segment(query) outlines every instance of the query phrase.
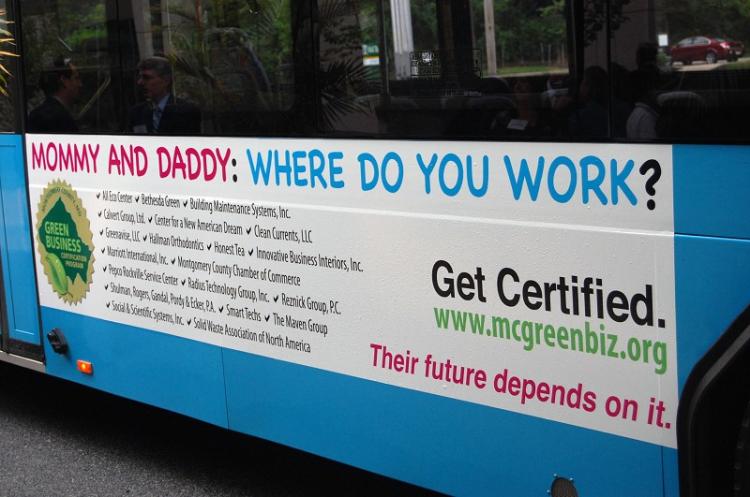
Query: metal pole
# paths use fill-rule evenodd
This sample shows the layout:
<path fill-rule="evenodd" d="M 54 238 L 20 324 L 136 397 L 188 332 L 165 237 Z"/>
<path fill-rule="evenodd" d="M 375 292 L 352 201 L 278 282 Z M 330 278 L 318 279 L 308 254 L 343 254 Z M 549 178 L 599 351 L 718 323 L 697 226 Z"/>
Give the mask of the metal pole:
<path fill-rule="evenodd" d="M 494 7 L 493 0 L 484 0 L 484 12 L 485 38 L 487 65 L 487 75 L 494 75 L 497 73 L 496 50 L 494 12 Z"/>
<path fill-rule="evenodd" d="M 395 72 L 398 79 L 409 78 L 411 69 L 410 64 L 410 56 L 414 49 L 410 0 L 390 0 L 394 51 Z"/>
<path fill-rule="evenodd" d="M 378 50 L 379 60 L 379 66 L 381 78 L 381 94 L 387 98 L 390 96 L 389 77 L 389 71 L 388 42 L 386 38 L 385 21 L 385 11 L 382 0 L 377 1 L 378 13 L 378 22 L 379 46 Z"/>

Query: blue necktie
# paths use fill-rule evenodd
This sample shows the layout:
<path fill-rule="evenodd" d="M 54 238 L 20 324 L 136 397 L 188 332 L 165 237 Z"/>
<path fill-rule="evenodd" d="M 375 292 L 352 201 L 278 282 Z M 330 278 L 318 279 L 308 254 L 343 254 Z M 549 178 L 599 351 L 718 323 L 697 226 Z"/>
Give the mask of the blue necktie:
<path fill-rule="evenodd" d="M 152 117 L 153 121 L 152 122 L 154 131 L 158 131 L 159 126 L 162 115 L 162 111 L 159 105 L 155 106 L 152 113 Z"/>

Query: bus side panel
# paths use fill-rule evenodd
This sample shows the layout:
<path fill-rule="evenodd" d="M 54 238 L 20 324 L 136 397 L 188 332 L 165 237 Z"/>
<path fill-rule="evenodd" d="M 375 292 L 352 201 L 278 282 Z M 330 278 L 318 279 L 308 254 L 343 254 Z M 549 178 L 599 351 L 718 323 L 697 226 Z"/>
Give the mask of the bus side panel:
<path fill-rule="evenodd" d="M 664 497 L 679 497 L 679 470 L 678 451 L 670 448 L 663 448 L 664 485 Z"/>
<path fill-rule="evenodd" d="M 47 373 L 128 398 L 187 415 L 223 427 L 227 427 L 221 348 L 169 335 L 42 307 L 42 322 L 45 330 L 55 327 L 63 331 L 69 343 L 69 352 L 64 355 L 54 353 L 46 340 Z M 76 363 L 80 359 L 93 363 L 93 375 L 86 375 L 77 371 Z"/>
<path fill-rule="evenodd" d="M 750 239 L 750 184 L 747 180 L 747 175 L 750 168 L 750 148 L 745 146 L 729 146 L 679 145 L 674 147 L 675 233 Z"/>
<path fill-rule="evenodd" d="M 750 240 L 726 239 L 711 237 L 675 235 L 676 286 L 678 374 L 679 387 L 681 392 L 689 375 L 696 364 L 750 302 Z M 677 462 L 676 456 L 670 449 L 665 449 L 665 475 L 666 497 L 677 497 L 679 493 Z"/>
<path fill-rule="evenodd" d="M 676 235 L 675 250 L 678 332 L 678 378 L 681 390 L 694 365 L 727 329 L 750 302 L 750 241 L 705 237 Z"/>
<path fill-rule="evenodd" d="M 675 249 L 678 385 L 681 393 L 690 374 L 696 364 L 750 302 L 750 241 L 742 239 L 750 238 L 750 218 L 746 214 L 750 209 L 750 186 L 745 179 L 750 165 L 750 151 L 747 147 L 731 146 L 675 145 L 674 149 Z M 677 497 L 679 493 L 677 453 L 665 448 L 665 496 Z"/>
<path fill-rule="evenodd" d="M 304 450 L 375 472 L 454 495 L 528 497 L 546 495 L 555 474 L 574 478 L 580 495 L 634 496 L 662 496 L 661 449 L 655 445 L 506 411 L 450 399 L 226 349 L 225 358 L 229 420 L 230 428 Z"/>
<path fill-rule="evenodd" d="M 28 199 L 23 160 L 22 136 L 12 135 L 0 135 L 0 190 L 3 214 L 0 218 L 0 241 L 4 283 L 8 313 L 9 338 L 35 345 L 40 345 L 38 302 L 35 281 L 28 209 Z"/>

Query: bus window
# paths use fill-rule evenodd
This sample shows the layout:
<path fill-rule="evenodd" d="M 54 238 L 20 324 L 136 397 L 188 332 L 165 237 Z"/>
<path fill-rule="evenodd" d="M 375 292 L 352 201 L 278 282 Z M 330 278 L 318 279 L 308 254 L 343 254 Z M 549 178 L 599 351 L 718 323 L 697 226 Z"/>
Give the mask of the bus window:
<path fill-rule="evenodd" d="M 24 3 L 23 17 L 24 43 L 26 54 L 23 59 L 25 68 L 27 91 L 28 130 L 34 132 L 61 133 L 88 132 L 110 132 L 118 130 L 119 100 L 118 93 L 114 91 L 112 73 L 117 67 L 116 51 L 111 50 L 110 42 L 116 39 L 117 34 L 107 22 L 108 17 L 115 17 L 104 0 L 56 0 L 48 1 L 32 0 Z"/>
<path fill-rule="evenodd" d="M 149 98 L 143 80 L 139 80 L 138 64 L 151 57 L 163 57 L 169 60 L 172 70 L 173 94 L 179 104 L 197 106 L 202 118 L 196 129 L 161 129 L 160 133 L 173 134 L 253 134 L 286 133 L 294 124 L 293 106 L 296 102 L 293 56 L 292 9 L 290 0 L 278 1 L 205 1 L 198 3 L 151 0 L 147 9 L 139 8 L 139 0 L 121 0 L 120 4 L 131 6 L 136 35 L 130 46 L 133 52 L 128 58 L 133 64 L 124 70 L 133 83 L 136 103 Z M 130 126 L 129 132 L 143 132 Z"/>
<path fill-rule="evenodd" d="M 25 59 L 28 89 L 29 130 L 33 132 L 98 132 L 153 133 L 177 135 L 213 134 L 232 135 L 292 133 L 301 121 L 295 114 L 296 94 L 293 18 L 297 3 L 289 0 L 222 1 L 102 0 L 31 0 L 24 3 Z"/>
<path fill-rule="evenodd" d="M 620 78 L 613 81 L 613 97 L 627 101 L 632 107 L 625 128 L 620 130 L 618 137 L 641 141 L 661 140 L 689 142 L 697 141 L 706 142 L 740 141 L 746 138 L 750 132 L 747 116 L 750 109 L 750 60 L 745 47 L 750 41 L 750 12 L 743 2 L 677 2 L 669 0 L 618 2 L 613 1 L 619 16 L 611 18 L 612 34 L 612 68 L 619 68 Z"/>
<path fill-rule="evenodd" d="M 315 74 L 318 101 L 317 112 L 323 132 L 336 130 L 341 134 L 356 133 L 378 134 L 379 130 L 378 118 L 375 112 L 381 93 L 380 68 L 381 57 L 379 39 L 378 4 L 377 0 L 351 1 L 319 0 L 317 4 L 319 28 L 318 45 L 318 68 Z"/>
<path fill-rule="evenodd" d="M 588 39 L 577 40 L 568 34 L 573 25 L 573 5 L 563 0 L 543 0 L 539 2 L 462 0 L 416 0 L 341 2 L 322 0 L 318 2 L 321 20 L 319 69 L 321 126 L 325 132 L 340 135 L 351 133 L 429 138 L 460 137 L 495 139 L 531 139 L 604 138 L 608 136 L 608 112 L 605 40 L 599 34 L 604 23 L 582 10 L 579 21 L 588 27 Z"/>

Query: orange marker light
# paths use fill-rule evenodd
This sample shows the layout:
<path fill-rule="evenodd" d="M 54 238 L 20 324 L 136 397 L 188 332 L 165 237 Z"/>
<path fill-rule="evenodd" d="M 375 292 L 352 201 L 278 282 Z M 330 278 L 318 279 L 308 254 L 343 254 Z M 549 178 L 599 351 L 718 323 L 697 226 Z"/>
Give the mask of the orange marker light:
<path fill-rule="evenodd" d="M 77 360 L 77 367 L 80 372 L 84 374 L 91 375 L 93 374 L 93 366 L 91 362 L 83 360 Z"/>

